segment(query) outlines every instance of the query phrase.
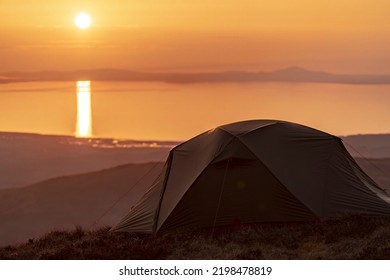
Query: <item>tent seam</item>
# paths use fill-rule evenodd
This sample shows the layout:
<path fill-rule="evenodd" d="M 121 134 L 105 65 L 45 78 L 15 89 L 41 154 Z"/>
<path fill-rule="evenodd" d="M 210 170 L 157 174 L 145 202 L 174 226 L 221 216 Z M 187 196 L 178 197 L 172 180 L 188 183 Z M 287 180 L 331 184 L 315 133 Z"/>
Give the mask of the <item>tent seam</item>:
<path fill-rule="evenodd" d="M 260 126 L 257 127 L 251 130 L 247 131 L 244 132 L 236 135 L 225 129 L 221 127 L 218 128 L 228 133 L 234 137 L 237 137 L 241 135 L 246 135 L 244 134 L 250 133 L 257 130 L 270 126 L 276 125 L 277 124 L 282 122 L 280 121 L 275 121 L 275 122 L 267 124 Z"/>
<path fill-rule="evenodd" d="M 207 168 L 213 161 L 217 155 L 217 154 L 221 152 L 219 149 L 215 151 L 213 156 L 211 159 L 205 166 L 202 170 L 191 183 L 189 188 L 186 190 L 173 208 L 174 209 L 180 202 L 188 191 L 189 189 L 198 179 L 205 171 Z M 169 218 L 170 214 L 169 214 L 161 224 L 161 226 L 157 229 L 158 225 L 157 227 L 161 207 L 164 194 L 166 189 L 166 185 L 168 181 L 168 177 L 169 175 L 168 173 L 166 180 L 163 185 L 163 191 L 161 195 L 161 199 L 159 203 L 158 211 L 158 215 L 156 221 L 156 232 L 159 230 L 168 218 Z M 228 134 L 231 138 L 225 147 L 229 145 L 235 138 L 235 136 L 231 134 L 224 130 L 219 130 Z M 176 146 L 172 151 L 172 159 L 169 166 L 166 172 L 170 172 L 170 167 L 173 160 L 173 154 L 176 148 Z"/>
<path fill-rule="evenodd" d="M 255 153 L 240 139 L 241 138 L 237 136 L 237 139 L 253 154 L 264 166 L 270 173 L 275 179 L 278 182 L 283 186 L 284 186 L 287 191 L 294 197 L 297 197 L 285 186 L 286 185 L 279 180 L 279 179 L 273 172 L 265 162 Z M 299 200 L 310 212 L 313 216 L 317 216 L 313 210 L 303 202 L 300 200 Z"/>
<path fill-rule="evenodd" d="M 170 174 L 171 166 L 173 158 L 173 150 L 170 154 L 168 158 L 168 162 L 167 169 L 164 179 L 162 191 L 161 190 L 158 206 L 155 213 L 154 224 L 153 223 L 152 233 L 155 234 L 156 234 L 158 230 L 157 229 L 159 218 L 162 202 L 166 188 L 167 181 Z"/>

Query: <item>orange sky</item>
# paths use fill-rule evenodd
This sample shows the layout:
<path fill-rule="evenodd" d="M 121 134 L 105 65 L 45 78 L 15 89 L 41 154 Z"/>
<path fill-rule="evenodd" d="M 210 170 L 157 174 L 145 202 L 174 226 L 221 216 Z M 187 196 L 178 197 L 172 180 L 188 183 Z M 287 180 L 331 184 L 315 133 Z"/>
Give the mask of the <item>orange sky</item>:
<path fill-rule="evenodd" d="M 0 72 L 19 70 L 29 71 L 42 70 L 63 70 L 104 67 L 140 70 L 177 71 L 211 71 L 232 69 L 251 70 L 272 70 L 293 65 L 339 73 L 390 73 L 390 16 L 390 0 L 277 0 L 269 1 L 247 0 L 234 1 L 230 0 L 195 1 L 157 0 L 113 0 L 109 1 L 95 0 L 86 1 L 74 0 L 62 1 L 40 0 L 31 1 L 11 0 L 2 0 L 0 4 Z M 73 24 L 73 18 L 78 11 L 90 12 L 94 25 L 88 30 L 78 30 Z"/>
<path fill-rule="evenodd" d="M 167 71 L 182 72 L 234 70 L 267 71 L 294 66 L 337 73 L 378 74 L 390 74 L 390 0 L 382 0 L 196 0 L 109 0 L 70 0 L 64 1 L 42 0 L 27 1 L 15 0 L 0 0 L 0 73 L 12 71 L 67 70 L 98 68 L 118 68 L 142 71 Z M 93 136 L 147 139 L 185 139 L 220 124 L 248 119 L 274 118 L 302 123 L 336 134 L 389 132 L 388 86 L 305 85 L 283 83 L 271 86 L 267 83 L 253 85 L 235 84 L 190 86 L 164 85 L 164 96 L 160 90 L 150 92 L 149 87 L 126 91 L 126 95 L 101 93 L 98 86 L 92 87 Z M 0 85 L 0 131 L 8 131 L 71 134 L 75 132 L 76 105 L 74 84 L 70 83 L 69 88 L 58 90 L 64 94 L 55 96 L 31 83 L 27 86 L 38 94 L 31 98 L 33 92 L 23 89 L 19 95 L 9 89 L 18 85 Z M 75 15 L 83 10 L 92 16 L 92 26 L 85 30 L 76 29 L 73 22 Z"/>

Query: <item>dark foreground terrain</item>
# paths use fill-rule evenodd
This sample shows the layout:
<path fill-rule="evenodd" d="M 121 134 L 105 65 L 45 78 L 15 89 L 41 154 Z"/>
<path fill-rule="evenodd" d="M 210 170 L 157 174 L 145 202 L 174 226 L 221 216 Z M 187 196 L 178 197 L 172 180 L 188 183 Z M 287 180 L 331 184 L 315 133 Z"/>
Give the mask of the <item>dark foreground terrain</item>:
<path fill-rule="evenodd" d="M 108 232 L 109 228 L 103 228 L 93 231 L 85 231 L 80 228 L 69 231 L 54 231 L 36 239 L 30 239 L 27 243 L 0 248 L 0 259 L 390 259 L 390 218 L 355 217 L 332 221 L 300 224 L 268 225 L 245 227 L 231 231 L 199 231 L 181 230 L 166 232 L 154 238 L 150 236 Z"/>

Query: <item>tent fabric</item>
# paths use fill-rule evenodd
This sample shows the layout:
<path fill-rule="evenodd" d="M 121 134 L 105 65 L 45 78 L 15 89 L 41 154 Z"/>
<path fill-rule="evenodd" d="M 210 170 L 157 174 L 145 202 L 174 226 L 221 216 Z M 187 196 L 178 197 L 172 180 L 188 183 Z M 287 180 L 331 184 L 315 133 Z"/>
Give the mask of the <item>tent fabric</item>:
<path fill-rule="evenodd" d="M 201 134 L 173 148 L 160 175 L 134 208 L 112 230 L 119 231 L 154 233 L 161 230 L 183 227 L 212 227 L 251 223 L 301 221 L 311 221 L 321 218 L 336 218 L 345 214 L 390 215 L 390 196 L 371 179 L 357 164 L 347 151 L 340 138 L 318 130 L 289 122 L 273 120 L 251 120 L 224 125 Z"/>

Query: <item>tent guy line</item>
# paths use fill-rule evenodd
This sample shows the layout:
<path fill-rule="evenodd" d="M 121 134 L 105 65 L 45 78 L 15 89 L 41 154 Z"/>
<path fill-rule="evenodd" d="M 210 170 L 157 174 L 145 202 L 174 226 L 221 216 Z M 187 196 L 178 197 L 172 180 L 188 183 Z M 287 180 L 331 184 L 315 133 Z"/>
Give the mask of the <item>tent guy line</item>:
<path fill-rule="evenodd" d="M 88 229 L 89 230 L 90 230 L 100 222 L 111 210 L 115 208 L 115 206 L 127 196 L 135 187 L 153 171 L 164 159 L 166 159 L 168 154 L 165 154 L 159 161 L 155 161 L 157 162 L 139 178 L 135 183 L 131 185 L 127 191 L 123 194 L 114 202 L 112 204 L 99 218 L 94 221 Z"/>

